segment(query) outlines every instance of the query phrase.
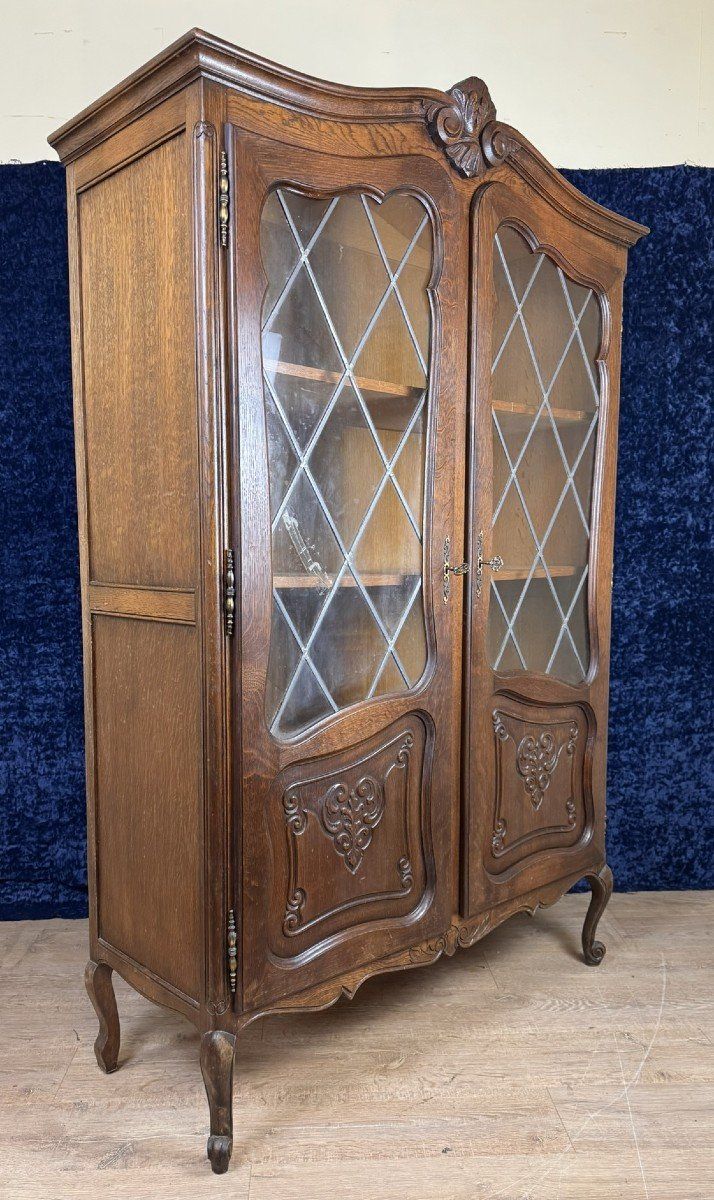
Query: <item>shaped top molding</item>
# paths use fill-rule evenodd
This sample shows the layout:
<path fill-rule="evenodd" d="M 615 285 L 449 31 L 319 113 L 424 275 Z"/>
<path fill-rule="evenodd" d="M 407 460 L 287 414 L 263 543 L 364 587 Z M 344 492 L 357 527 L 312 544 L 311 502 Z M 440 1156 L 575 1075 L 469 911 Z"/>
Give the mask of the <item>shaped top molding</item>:
<path fill-rule="evenodd" d="M 445 92 L 412 88 L 361 88 L 324 81 L 280 65 L 241 49 L 200 29 L 192 29 L 52 134 L 48 140 L 64 161 L 70 161 L 125 123 L 128 115 L 135 116 L 200 77 L 234 88 L 256 97 L 271 100 L 297 111 L 339 120 L 410 121 L 424 120 L 424 103 L 449 101 Z"/>
<path fill-rule="evenodd" d="M 620 245 L 631 246 L 648 230 L 589 200 L 569 184 L 520 133 L 496 120 L 495 108 L 484 81 L 472 76 L 445 92 L 432 89 L 400 88 L 361 88 L 324 81 L 271 62 L 198 29 L 191 30 L 57 130 L 47 139 L 65 164 L 74 161 L 137 118 L 193 82 L 201 79 L 281 106 L 293 112 L 338 122 L 420 124 L 460 177 L 472 181 L 508 160 L 519 173 L 583 226 Z"/>

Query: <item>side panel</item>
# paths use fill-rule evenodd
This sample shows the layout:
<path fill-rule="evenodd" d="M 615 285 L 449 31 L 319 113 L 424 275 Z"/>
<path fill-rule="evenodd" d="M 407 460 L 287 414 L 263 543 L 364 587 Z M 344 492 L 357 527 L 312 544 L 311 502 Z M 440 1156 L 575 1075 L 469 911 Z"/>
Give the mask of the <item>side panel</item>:
<path fill-rule="evenodd" d="M 75 403 L 84 631 L 89 847 L 91 954 L 106 960 L 151 996 L 195 1015 L 204 994 L 202 671 L 199 484 L 192 222 L 192 139 L 185 129 L 186 97 L 181 95 L 88 154 L 68 174 Z"/>
<path fill-rule="evenodd" d="M 88 474 L 90 574 L 95 581 L 171 587 L 195 585 L 198 548 L 196 405 L 194 378 L 194 339 L 188 178 L 185 159 L 185 135 L 178 135 L 90 188 L 79 196 L 84 342 L 84 380 Z"/>
<path fill-rule="evenodd" d="M 198 704 L 199 668 L 196 627 L 179 627 L 163 621 L 123 619 L 94 614 L 93 632 L 96 739 L 96 807 L 97 867 L 99 886 L 99 931 L 102 939 L 189 997 L 197 1000 L 200 993 L 201 912 L 198 893 L 197 797 L 200 793 L 199 716 Z"/>

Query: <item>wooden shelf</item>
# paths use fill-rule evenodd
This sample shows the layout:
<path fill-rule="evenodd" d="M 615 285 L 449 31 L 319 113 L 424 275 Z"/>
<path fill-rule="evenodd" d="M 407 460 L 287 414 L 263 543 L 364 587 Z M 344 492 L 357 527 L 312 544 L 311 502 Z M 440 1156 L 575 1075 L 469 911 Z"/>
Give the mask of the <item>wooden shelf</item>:
<path fill-rule="evenodd" d="M 316 575 L 306 574 L 281 574 L 274 577 L 273 586 L 279 590 L 288 589 L 316 589 L 325 586 Z M 370 572 L 359 576 L 365 588 L 378 587 L 400 587 L 406 580 L 417 579 L 417 573 L 379 573 Z M 529 576 L 530 568 L 524 567 L 505 567 L 493 576 L 497 580 L 524 580 Z M 566 564 L 549 567 L 551 578 L 572 577 L 581 572 L 585 567 Z M 354 577 L 348 573 L 340 582 L 340 588 L 353 588 L 357 586 Z M 537 568 L 533 573 L 532 578 L 542 580 L 547 579 L 544 568 Z"/>
<path fill-rule="evenodd" d="M 524 419 L 524 424 L 530 426 L 538 410 L 538 406 L 513 403 L 505 401 L 493 402 L 493 409 L 497 412 Z M 594 411 L 575 410 L 551 407 L 552 414 L 557 423 L 566 424 L 589 423 L 595 415 Z M 550 424 L 548 413 L 544 410 L 539 419 L 539 425 L 541 422 Z"/>
<path fill-rule="evenodd" d="M 530 572 L 530 568 L 520 567 L 505 567 L 493 575 L 495 580 L 525 580 Z M 556 565 L 548 567 L 552 578 L 574 576 L 585 568 L 572 565 Z M 546 573 L 544 568 L 537 568 L 533 573 L 532 578 L 539 579 L 546 579 Z"/>
<path fill-rule="evenodd" d="M 273 577 L 273 585 L 277 590 L 290 589 L 311 589 L 324 588 L 324 584 L 320 578 L 314 575 L 306 573 L 299 575 L 295 574 L 277 575 Z M 416 579 L 418 573 L 409 574 L 401 573 L 377 573 L 372 572 L 359 575 L 361 581 L 366 588 L 377 587 L 394 587 L 401 586 L 407 580 Z M 352 574 L 346 574 L 339 583 L 339 588 L 355 588 L 357 584 Z"/>
<path fill-rule="evenodd" d="M 419 397 L 424 389 L 423 386 L 402 384 L 355 375 L 356 381 L 365 399 L 375 399 L 391 397 L 408 399 L 412 401 Z M 336 385 L 342 377 L 342 373 L 278 360 L 265 360 L 264 369 L 268 372 L 316 382 L 323 382 Z"/>

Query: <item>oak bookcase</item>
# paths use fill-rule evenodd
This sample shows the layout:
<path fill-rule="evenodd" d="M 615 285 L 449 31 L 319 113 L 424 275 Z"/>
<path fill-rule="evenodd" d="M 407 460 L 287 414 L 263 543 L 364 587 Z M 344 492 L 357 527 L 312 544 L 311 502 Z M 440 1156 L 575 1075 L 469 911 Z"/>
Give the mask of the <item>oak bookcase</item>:
<path fill-rule="evenodd" d="M 215 1172 L 226 1170 L 232 1147 L 232 1073 L 236 1036 L 258 1016 L 327 1007 L 375 973 L 414 967 L 469 946 L 515 912 L 552 903 L 584 876 L 593 892 L 582 940 L 586 962 L 598 963 L 605 949 L 593 936 L 613 884 L 605 859 L 605 782 L 612 556 L 622 295 L 628 250 L 646 230 L 581 196 L 517 131 L 498 121 L 486 85 L 472 77 L 448 91 L 347 88 L 299 75 L 193 30 L 57 132 L 51 139 L 67 169 L 76 443 L 84 641 L 90 905 L 88 989 L 100 1020 L 97 1059 L 107 1072 L 117 1068 L 119 1025 L 111 978 L 114 969 L 151 1000 L 177 1009 L 197 1025 L 211 1120 L 208 1154 Z"/>

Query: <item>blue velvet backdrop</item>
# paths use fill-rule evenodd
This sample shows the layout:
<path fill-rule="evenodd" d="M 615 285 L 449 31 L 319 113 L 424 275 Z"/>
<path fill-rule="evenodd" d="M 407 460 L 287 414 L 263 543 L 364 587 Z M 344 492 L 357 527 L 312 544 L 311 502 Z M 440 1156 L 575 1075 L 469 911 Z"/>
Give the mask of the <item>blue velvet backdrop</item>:
<path fill-rule="evenodd" d="M 652 234 L 632 252 L 626 294 L 616 540 L 608 794 L 608 854 L 620 890 L 706 887 L 712 884 L 711 566 L 708 515 L 710 501 L 711 363 L 713 171 L 681 167 L 565 172 L 585 194 L 652 227 Z M 81 654 L 71 401 L 64 174 L 58 163 L 0 166 L 0 420 L 2 424 L 2 606 L 0 620 L 0 917 L 79 916 L 86 912 L 85 837 Z"/>

